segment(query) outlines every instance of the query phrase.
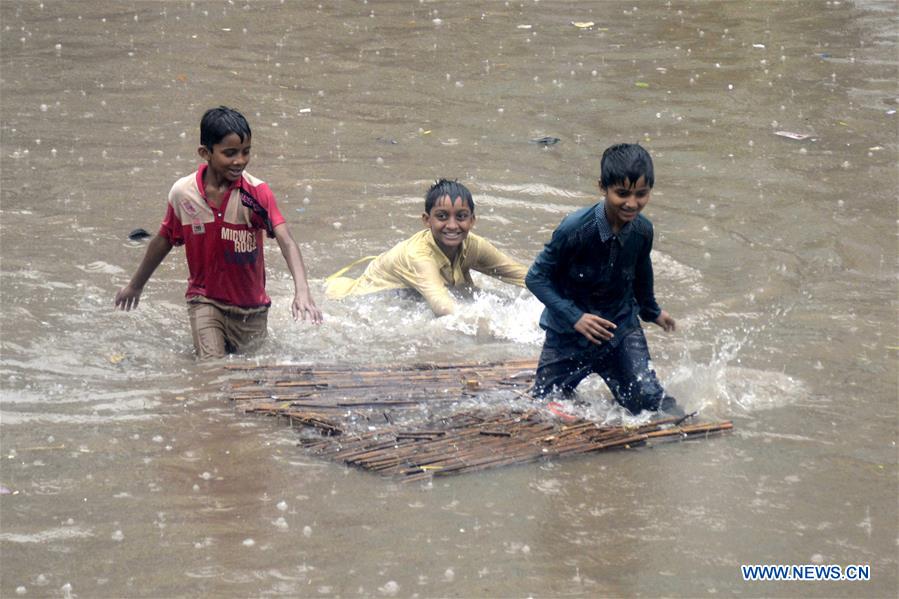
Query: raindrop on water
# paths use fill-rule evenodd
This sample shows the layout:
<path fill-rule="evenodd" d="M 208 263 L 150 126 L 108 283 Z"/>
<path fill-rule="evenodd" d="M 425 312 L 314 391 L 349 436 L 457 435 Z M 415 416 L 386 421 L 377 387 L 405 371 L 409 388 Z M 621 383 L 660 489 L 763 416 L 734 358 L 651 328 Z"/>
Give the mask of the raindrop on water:
<path fill-rule="evenodd" d="M 386 583 L 378 589 L 383 594 L 391 596 L 395 595 L 399 592 L 400 586 L 397 582 L 391 580 Z"/>

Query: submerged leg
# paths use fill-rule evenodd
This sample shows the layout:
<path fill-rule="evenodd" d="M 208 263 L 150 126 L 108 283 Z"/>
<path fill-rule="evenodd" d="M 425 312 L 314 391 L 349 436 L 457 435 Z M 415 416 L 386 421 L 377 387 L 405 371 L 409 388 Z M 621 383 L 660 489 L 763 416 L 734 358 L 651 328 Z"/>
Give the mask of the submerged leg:
<path fill-rule="evenodd" d="M 653 411 L 662 409 L 673 415 L 684 415 L 673 397 L 667 395 L 651 366 L 650 355 L 642 329 L 638 328 L 626 336 L 597 366 L 596 372 L 604 379 L 618 402 L 632 413 L 637 415 L 642 409 Z"/>
<path fill-rule="evenodd" d="M 242 354 L 253 353 L 261 347 L 267 335 L 267 310 L 250 313 L 243 313 L 236 311 L 227 314 L 225 333 L 229 352 Z"/>
<path fill-rule="evenodd" d="M 188 310 L 193 340 L 197 358 L 201 360 L 215 358 L 223 358 L 226 354 L 225 329 L 225 316 L 218 307 L 202 302 L 189 302 Z"/>
<path fill-rule="evenodd" d="M 531 395 L 539 398 L 555 391 L 560 391 L 566 396 L 572 395 L 578 384 L 588 375 L 592 372 L 591 362 L 585 355 L 586 351 L 574 336 L 568 335 L 560 335 L 548 330 L 546 338 L 538 363 L 534 385 L 531 390 Z"/>

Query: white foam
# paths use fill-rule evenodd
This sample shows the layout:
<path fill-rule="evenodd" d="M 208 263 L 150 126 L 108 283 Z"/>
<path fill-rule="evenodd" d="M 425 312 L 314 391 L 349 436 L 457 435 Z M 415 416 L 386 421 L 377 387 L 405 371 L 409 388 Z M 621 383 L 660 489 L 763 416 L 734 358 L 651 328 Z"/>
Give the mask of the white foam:
<path fill-rule="evenodd" d="M 91 530 L 79 527 L 58 527 L 28 534 L 21 534 L 5 532 L 0 534 L 0 540 L 18 543 L 41 543 L 53 541 L 82 538 L 86 538 L 94 536 Z"/>
<path fill-rule="evenodd" d="M 558 204 L 546 201 L 542 202 L 531 199 L 517 199 L 508 197 L 491 195 L 482 193 L 476 197 L 477 206 L 494 207 L 501 207 L 505 210 L 509 208 L 514 208 L 523 209 L 531 211 L 537 210 L 553 214 L 567 214 L 585 207 L 579 204 Z"/>
<path fill-rule="evenodd" d="M 123 268 L 103 261 L 95 261 L 86 265 L 76 265 L 76 268 L 85 272 L 97 273 L 111 275 L 127 274 Z"/>
<path fill-rule="evenodd" d="M 544 197 L 548 196 L 566 198 L 589 199 L 594 196 L 582 192 L 559 188 L 540 183 L 509 184 L 495 183 L 483 185 L 485 189 L 493 189 L 499 191 L 522 194 L 539 197 Z"/>

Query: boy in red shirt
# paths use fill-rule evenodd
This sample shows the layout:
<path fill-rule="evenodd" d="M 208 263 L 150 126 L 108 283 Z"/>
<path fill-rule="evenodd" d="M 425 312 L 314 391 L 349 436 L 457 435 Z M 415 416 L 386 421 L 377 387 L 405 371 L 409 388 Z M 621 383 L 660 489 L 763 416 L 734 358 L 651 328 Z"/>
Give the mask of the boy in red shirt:
<path fill-rule="evenodd" d="M 278 242 L 294 281 L 295 294 L 291 307 L 293 318 L 320 324 L 323 316 L 310 295 L 302 256 L 267 184 L 244 171 L 250 160 L 251 130 L 244 116 L 232 109 L 223 106 L 206 111 L 201 121 L 201 143 L 197 153 L 207 162 L 194 173 L 175 182 L 169 194 L 167 211 L 157 236 L 152 239 L 141 263 L 128 285 L 117 291 L 115 306 L 126 311 L 137 308 L 143 288 L 155 270 L 174 246 L 185 245 L 190 278 L 186 295 L 194 345 L 199 359 L 223 357 L 227 353 L 248 352 L 257 349 L 267 334 L 267 312 L 271 302 L 265 291 L 265 271 L 263 255 L 263 231 Z"/>

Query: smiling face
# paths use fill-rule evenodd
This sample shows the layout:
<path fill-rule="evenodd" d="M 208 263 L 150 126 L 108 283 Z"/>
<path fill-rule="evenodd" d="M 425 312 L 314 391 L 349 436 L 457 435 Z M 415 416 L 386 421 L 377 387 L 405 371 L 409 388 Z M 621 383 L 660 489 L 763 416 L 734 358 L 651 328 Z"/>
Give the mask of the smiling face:
<path fill-rule="evenodd" d="M 429 213 L 423 213 L 422 218 L 424 225 L 429 228 L 435 241 L 447 257 L 452 260 L 458 252 L 469 232 L 475 222 L 475 217 L 468 203 L 459 196 L 452 200 L 449 195 L 444 195 L 435 202 Z"/>
<path fill-rule="evenodd" d="M 205 146 L 200 146 L 198 150 L 199 155 L 208 163 L 209 176 L 213 177 L 213 181 L 233 183 L 239 179 L 250 161 L 251 137 L 246 135 L 243 142 L 237 133 L 228 133 L 220 142 L 213 145 L 211 150 Z"/>
<path fill-rule="evenodd" d="M 652 188 L 646 183 L 645 178 L 641 176 L 633 185 L 627 178 L 623 182 L 611 184 L 608 188 L 600 186 L 605 196 L 605 214 L 614 232 L 618 232 L 625 224 L 634 220 L 650 200 Z"/>

